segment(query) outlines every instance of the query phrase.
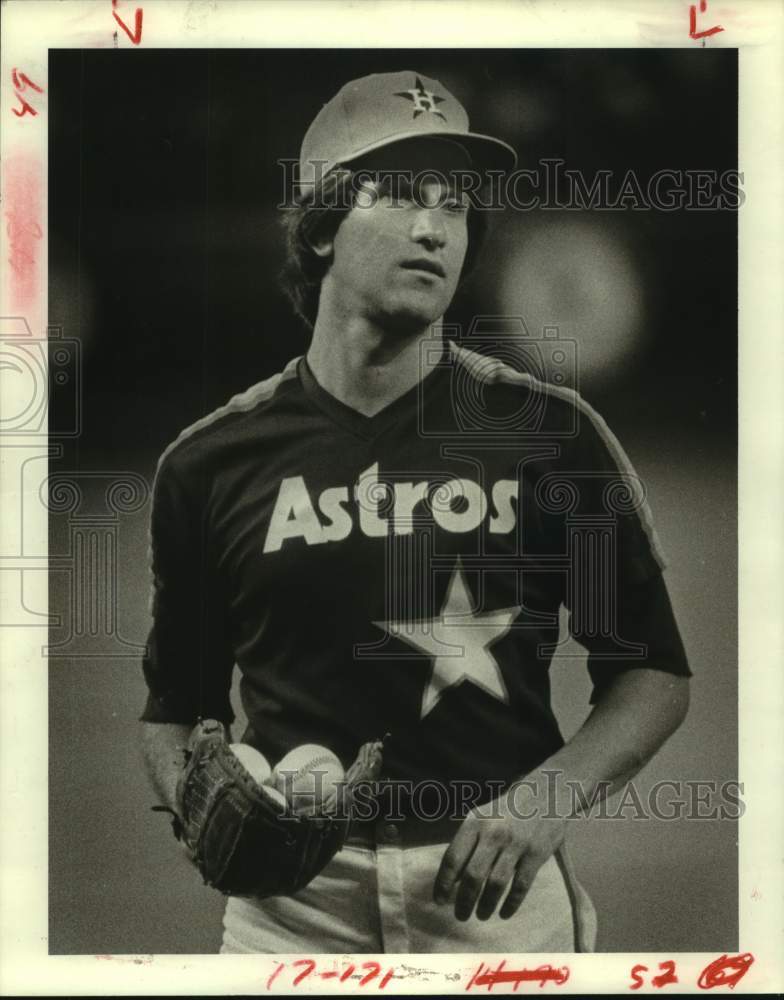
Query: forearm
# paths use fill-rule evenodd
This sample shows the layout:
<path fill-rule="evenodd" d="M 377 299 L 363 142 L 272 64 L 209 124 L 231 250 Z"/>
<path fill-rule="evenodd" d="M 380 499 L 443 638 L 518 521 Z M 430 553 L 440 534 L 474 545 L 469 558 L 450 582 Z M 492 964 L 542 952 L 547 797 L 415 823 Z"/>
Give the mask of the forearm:
<path fill-rule="evenodd" d="M 142 722 L 142 748 L 145 765 L 150 781 L 161 803 L 176 812 L 176 789 L 177 781 L 185 762 L 184 753 L 192 727 L 188 725 L 172 723 L 158 723 Z"/>
<path fill-rule="evenodd" d="M 689 701 L 689 679 L 642 667 L 619 675 L 609 687 L 584 724 L 567 744 L 526 777 L 536 788 L 536 796 L 551 815 L 555 811 L 562 816 L 581 811 L 580 802 L 591 803 L 612 794 L 624 786 L 654 755 L 685 718 Z M 574 788 L 579 788 L 581 799 L 574 794 Z"/>

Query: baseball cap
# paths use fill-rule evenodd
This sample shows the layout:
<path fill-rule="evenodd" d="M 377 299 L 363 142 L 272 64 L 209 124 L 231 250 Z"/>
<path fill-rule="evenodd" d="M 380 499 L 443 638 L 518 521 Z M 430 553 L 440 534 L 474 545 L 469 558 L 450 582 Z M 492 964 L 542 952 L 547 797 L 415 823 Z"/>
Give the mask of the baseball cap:
<path fill-rule="evenodd" d="M 436 80 L 412 71 L 374 74 L 348 82 L 318 113 L 305 134 L 300 155 L 299 198 L 306 198 L 326 174 L 339 165 L 347 165 L 366 154 L 391 144 L 421 137 L 442 137 L 458 142 L 468 153 L 474 167 L 480 170 L 496 169 L 511 170 L 516 164 L 517 156 L 513 148 L 502 140 L 470 131 L 468 115 L 458 100 Z"/>

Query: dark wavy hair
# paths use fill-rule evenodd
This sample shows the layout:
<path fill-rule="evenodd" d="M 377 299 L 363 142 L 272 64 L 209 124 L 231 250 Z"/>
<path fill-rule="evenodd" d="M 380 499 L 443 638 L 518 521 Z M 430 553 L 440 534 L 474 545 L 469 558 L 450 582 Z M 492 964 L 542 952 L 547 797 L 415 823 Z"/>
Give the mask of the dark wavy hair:
<path fill-rule="evenodd" d="M 329 259 L 318 255 L 312 247 L 321 238 L 332 239 L 344 218 L 354 205 L 357 193 L 357 185 L 353 183 L 355 174 L 343 167 L 325 178 L 317 200 L 311 200 L 283 208 L 281 221 L 284 237 L 285 261 L 280 273 L 281 284 L 296 313 L 310 329 L 314 327 L 318 311 L 321 282 L 330 265 Z M 468 235 L 468 247 L 460 278 L 458 289 L 475 266 L 487 229 L 486 217 L 470 204 L 467 217 Z M 362 178 L 367 180 L 368 172 L 362 171 Z"/>

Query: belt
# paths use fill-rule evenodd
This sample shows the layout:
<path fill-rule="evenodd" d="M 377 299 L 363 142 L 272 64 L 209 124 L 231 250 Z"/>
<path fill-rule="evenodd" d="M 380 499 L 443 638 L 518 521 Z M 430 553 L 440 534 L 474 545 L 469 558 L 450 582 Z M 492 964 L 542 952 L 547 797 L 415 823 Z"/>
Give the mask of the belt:
<path fill-rule="evenodd" d="M 395 845 L 403 848 L 424 846 L 434 844 L 448 844 L 454 837 L 462 821 L 448 816 L 430 820 L 423 818 L 409 816 L 401 819 L 352 820 L 346 842 L 346 846 L 355 846 L 373 849 L 382 845 Z"/>

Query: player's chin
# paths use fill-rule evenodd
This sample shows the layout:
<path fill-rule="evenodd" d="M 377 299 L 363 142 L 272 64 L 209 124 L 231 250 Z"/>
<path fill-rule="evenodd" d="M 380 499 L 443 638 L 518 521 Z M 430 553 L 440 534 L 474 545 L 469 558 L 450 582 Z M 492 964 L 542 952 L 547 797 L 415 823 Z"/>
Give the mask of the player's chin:
<path fill-rule="evenodd" d="M 386 303 L 383 312 L 384 325 L 388 329 L 402 334 L 420 331 L 424 327 L 431 325 L 443 315 L 450 302 L 451 296 L 421 293 L 402 295 L 393 297 Z"/>

